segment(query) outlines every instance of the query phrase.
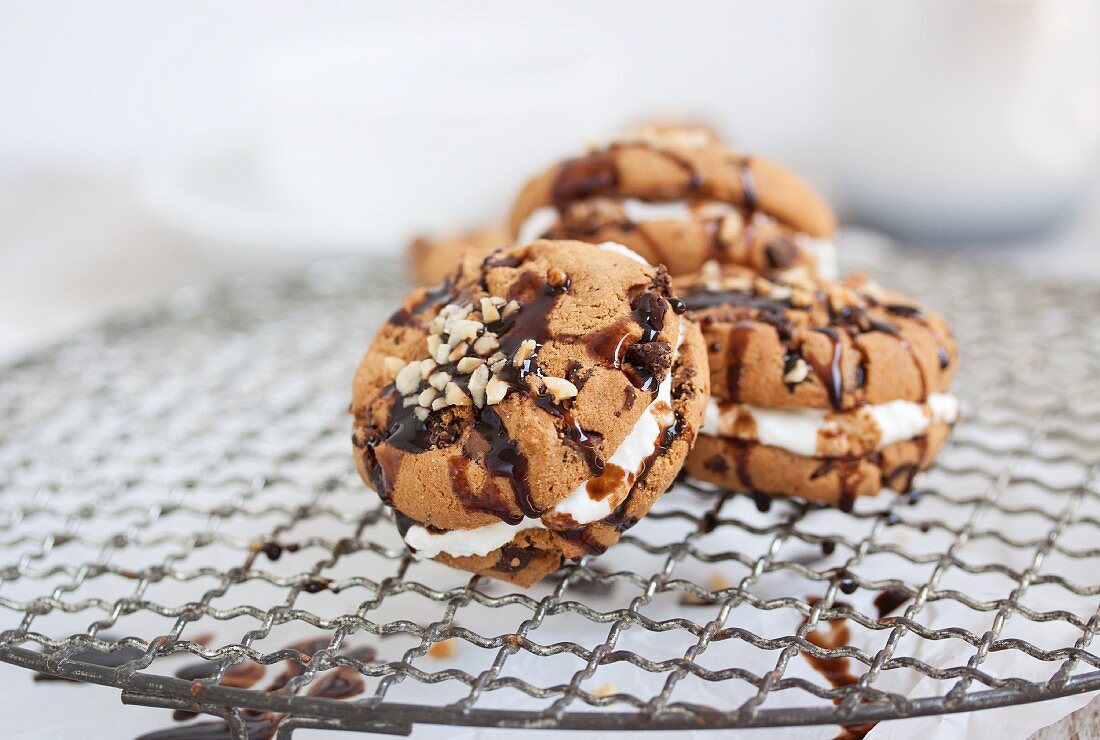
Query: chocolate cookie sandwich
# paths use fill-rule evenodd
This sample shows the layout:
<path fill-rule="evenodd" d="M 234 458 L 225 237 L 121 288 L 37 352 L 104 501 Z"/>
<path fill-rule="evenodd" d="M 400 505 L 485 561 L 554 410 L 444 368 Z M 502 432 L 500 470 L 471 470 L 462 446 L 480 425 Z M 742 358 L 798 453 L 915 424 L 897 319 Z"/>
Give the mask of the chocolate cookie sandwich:
<path fill-rule="evenodd" d="M 416 289 L 380 330 L 357 371 L 353 389 L 354 443 L 359 474 L 393 510 L 405 542 L 418 558 L 430 558 L 466 570 L 528 586 L 560 566 L 561 561 L 603 551 L 643 515 L 674 480 L 700 427 L 710 391 L 702 335 L 671 292 L 669 276 L 620 245 L 543 240 L 479 257 L 467 256 L 455 274 L 436 289 Z"/>
<path fill-rule="evenodd" d="M 811 279 L 805 270 L 795 270 L 767 279 L 746 269 L 709 263 L 699 275 L 676 281 L 680 293 L 707 340 L 712 393 L 702 431 L 685 467 L 691 477 L 732 489 L 766 496 L 781 495 L 828 503 L 849 511 L 858 495 L 875 495 L 885 486 L 904 492 L 911 487 L 914 475 L 930 466 L 959 415 L 959 401 L 947 392 L 958 363 L 957 349 L 946 320 L 900 294 L 885 290 L 862 275 L 835 282 Z"/>
<path fill-rule="evenodd" d="M 538 238 L 575 239 L 596 243 L 609 240 L 626 245 L 653 264 L 663 264 L 674 277 L 695 272 L 708 260 L 750 267 L 767 275 L 801 266 L 817 277 L 835 278 L 836 266 L 832 239 L 837 224 L 830 208 L 814 191 L 788 170 L 774 163 L 720 145 L 709 131 L 701 127 L 651 126 L 638 129 L 596 146 L 584 156 L 562 161 L 530 180 L 517 198 L 508 221 L 519 244 Z"/>

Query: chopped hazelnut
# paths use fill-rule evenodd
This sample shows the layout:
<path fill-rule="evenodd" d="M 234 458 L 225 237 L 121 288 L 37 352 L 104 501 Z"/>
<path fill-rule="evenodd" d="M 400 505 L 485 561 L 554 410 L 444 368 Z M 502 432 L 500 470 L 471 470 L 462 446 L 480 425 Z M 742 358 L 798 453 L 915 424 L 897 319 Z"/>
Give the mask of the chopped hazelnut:
<path fill-rule="evenodd" d="M 475 369 L 471 375 L 468 387 L 471 395 L 476 406 L 480 408 L 485 405 L 485 392 L 489 377 L 489 371 L 487 365 L 481 364 Z"/>
<path fill-rule="evenodd" d="M 431 408 L 433 410 L 439 410 L 445 408 L 449 405 L 445 397 L 438 397 L 432 401 Z"/>
<path fill-rule="evenodd" d="M 542 378 L 547 390 L 552 396 L 555 402 L 559 403 L 567 399 L 575 397 L 578 393 L 577 387 L 571 382 L 565 379 L 551 376 Z"/>
<path fill-rule="evenodd" d="M 433 357 L 436 362 L 440 364 L 444 364 L 448 361 L 448 357 L 452 350 L 447 344 L 441 344 L 438 350 L 434 353 Z"/>
<path fill-rule="evenodd" d="M 465 393 L 460 386 L 453 382 L 447 384 L 445 392 L 445 398 L 449 404 L 459 406 L 466 406 L 471 405 L 471 400 Z"/>
<path fill-rule="evenodd" d="M 432 402 L 438 395 L 439 391 L 433 387 L 428 387 L 419 394 L 417 401 L 418 405 L 422 407 L 429 407 Z"/>
<path fill-rule="evenodd" d="M 485 323 L 494 323 L 500 320 L 500 314 L 497 308 L 489 298 L 482 297 L 480 301 L 482 317 Z"/>
<path fill-rule="evenodd" d="M 420 383 L 420 362 L 410 362 L 398 373 L 395 379 L 395 386 L 399 393 L 403 395 L 409 395 L 416 391 Z"/>
<path fill-rule="evenodd" d="M 437 363 L 431 359 L 425 359 L 420 362 L 420 373 L 421 379 L 426 380 L 430 376 L 437 366 Z"/>
<path fill-rule="evenodd" d="M 795 384 L 803 382 L 809 376 L 809 366 L 803 358 L 798 358 L 792 368 L 785 374 L 783 379 L 785 383 Z"/>
<path fill-rule="evenodd" d="M 432 374 L 428 379 L 428 383 L 435 389 L 441 391 L 445 388 L 446 384 L 451 380 L 450 374 L 443 371 Z"/>
<path fill-rule="evenodd" d="M 399 357 L 389 356 L 384 359 L 384 368 L 385 374 L 388 379 L 393 380 L 401 370 L 405 367 L 406 362 Z"/>
<path fill-rule="evenodd" d="M 546 278 L 547 284 L 554 288 L 560 288 L 564 286 L 569 282 L 569 275 L 559 268 L 553 267 L 547 271 Z"/>
<path fill-rule="evenodd" d="M 466 356 L 469 346 L 467 342 L 462 342 L 453 348 L 447 358 L 449 362 L 456 362 L 460 359 Z"/>
<path fill-rule="evenodd" d="M 471 373 L 484 363 L 483 359 L 476 357 L 465 357 L 457 362 L 456 369 L 461 373 L 467 374 Z M 476 349 L 476 342 L 475 344 L 475 351 Z"/>
<path fill-rule="evenodd" d="M 415 417 L 421 421 L 425 421 L 429 414 L 429 409 L 419 406 L 412 411 Z"/>
<path fill-rule="evenodd" d="M 521 367 L 525 361 L 533 355 L 537 348 L 537 343 L 532 339 L 525 339 L 519 346 L 512 360 L 513 367 Z"/>
<path fill-rule="evenodd" d="M 519 311 L 521 307 L 519 302 L 511 299 L 504 307 L 501 311 L 501 316 L 505 319 L 509 318 L 518 311 Z"/>
<path fill-rule="evenodd" d="M 500 345 L 496 336 L 490 333 L 486 333 L 475 341 L 473 345 L 473 349 L 478 355 L 485 356 L 495 351 Z"/>
<path fill-rule="evenodd" d="M 498 376 L 494 375 L 488 382 L 486 389 L 486 405 L 495 405 L 504 399 L 510 386 Z"/>
<path fill-rule="evenodd" d="M 476 338 L 483 328 L 483 325 L 479 322 L 468 319 L 462 319 L 454 323 L 450 330 L 448 342 L 452 347 L 456 346 L 462 342 Z"/>
<path fill-rule="evenodd" d="M 503 353 L 497 352 L 488 358 L 487 363 L 493 372 L 499 372 L 507 365 L 507 358 Z"/>
<path fill-rule="evenodd" d="M 430 356 L 434 357 L 442 343 L 442 339 L 437 332 L 429 335 L 426 340 L 429 354 Z"/>
<path fill-rule="evenodd" d="M 733 243 L 738 240 L 742 233 L 744 226 L 742 216 L 735 212 L 724 217 L 719 227 L 718 236 L 722 243 L 728 245 Z"/>

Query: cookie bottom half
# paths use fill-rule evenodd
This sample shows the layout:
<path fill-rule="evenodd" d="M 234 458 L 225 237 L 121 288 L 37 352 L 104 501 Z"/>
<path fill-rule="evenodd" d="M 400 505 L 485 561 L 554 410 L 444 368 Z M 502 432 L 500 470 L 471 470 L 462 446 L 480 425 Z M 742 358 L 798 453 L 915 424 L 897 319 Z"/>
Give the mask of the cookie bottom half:
<path fill-rule="evenodd" d="M 815 457 L 799 455 L 778 447 L 703 434 L 699 435 L 684 467 L 689 477 L 736 491 L 773 496 L 793 497 L 850 510 L 858 496 L 875 496 L 885 487 L 902 492 L 909 490 L 917 473 L 929 468 L 946 440 L 951 428 L 949 424 L 932 424 L 920 437 L 895 443 L 863 456 L 843 458 Z"/>

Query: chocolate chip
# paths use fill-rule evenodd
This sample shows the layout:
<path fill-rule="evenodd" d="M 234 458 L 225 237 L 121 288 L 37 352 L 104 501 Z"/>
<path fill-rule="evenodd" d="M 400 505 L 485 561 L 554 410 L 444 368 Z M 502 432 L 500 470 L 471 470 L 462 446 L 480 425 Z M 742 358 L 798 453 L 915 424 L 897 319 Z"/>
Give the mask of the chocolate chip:
<path fill-rule="evenodd" d="M 633 300 L 631 306 L 634 312 L 635 318 L 639 323 L 657 332 L 663 330 L 665 314 L 668 308 L 668 302 L 656 292 L 647 291 L 638 294 Z"/>
<path fill-rule="evenodd" d="M 729 464 L 727 460 L 720 456 L 713 456 L 704 461 L 704 468 L 711 472 L 719 474 L 727 474 L 729 471 Z"/>
<path fill-rule="evenodd" d="M 671 278 L 667 270 L 663 265 L 659 265 L 657 269 L 657 274 L 653 280 L 653 284 L 659 294 L 667 298 L 672 295 L 672 291 Z"/>
<path fill-rule="evenodd" d="M 438 448 L 445 448 L 456 442 L 461 435 L 460 427 L 457 420 L 452 418 L 448 423 L 440 419 L 428 425 L 428 442 Z"/>
<path fill-rule="evenodd" d="M 654 377 L 660 378 L 665 376 L 672 364 L 672 350 L 667 342 L 658 341 L 638 342 L 631 346 L 626 355 L 628 361 L 635 367 Z"/>
<path fill-rule="evenodd" d="M 794 263 L 798 256 L 798 250 L 795 244 L 784 236 L 777 236 L 770 241 L 765 247 L 764 251 L 769 268 L 779 269 L 784 268 Z"/>

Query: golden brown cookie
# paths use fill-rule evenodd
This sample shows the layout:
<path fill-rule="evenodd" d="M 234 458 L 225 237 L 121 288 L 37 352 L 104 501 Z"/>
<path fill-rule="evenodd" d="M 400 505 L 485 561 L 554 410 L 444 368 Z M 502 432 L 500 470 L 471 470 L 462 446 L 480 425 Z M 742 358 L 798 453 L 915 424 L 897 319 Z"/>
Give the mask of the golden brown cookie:
<path fill-rule="evenodd" d="M 901 294 L 884 289 L 860 274 L 841 282 L 817 281 L 796 269 L 767 280 L 742 267 L 709 265 L 700 274 L 675 281 L 679 292 L 702 327 L 707 341 L 712 394 L 720 398 L 772 408 L 852 408 L 861 404 L 879 404 L 895 400 L 923 402 L 929 394 L 946 391 L 955 375 L 959 352 L 945 319 Z"/>
<path fill-rule="evenodd" d="M 817 275 L 819 264 L 827 277 L 834 271 L 831 238 L 835 231 L 835 219 L 829 206 L 796 176 L 774 163 L 720 146 L 713 137 L 674 127 L 667 131 L 621 137 L 583 156 L 561 162 L 529 181 L 514 204 L 509 223 L 520 244 L 536 237 L 573 238 L 594 242 L 611 240 L 626 244 L 652 263 L 665 265 L 674 276 L 695 271 L 707 260 L 748 266 L 761 271 L 780 271 L 802 265 Z"/>
<path fill-rule="evenodd" d="M 959 415 L 958 400 L 947 392 L 958 362 L 958 351 L 945 320 L 900 294 L 886 290 L 861 275 L 839 282 L 812 280 L 801 268 L 780 274 L 769 280 L 745 268 L 709 263 L 700 274 L 675 281 L 691 314 L 700 324 L 707 343 L 712 393 L 703 428 L 686 468 L 692 477 L 755 494 L 794 496 L 850 508 L 856 496 L 876 494 L 884 485 L 905 491 L 914 475 L 930 465 Z"/>
<path fill-rule="evenodd" d="M 357 465 L 364 480 L 394 509 L 406 543 L 420 555 L 519 584 L 533 583 L 566 559 L 603 550 L 648 510 L 677 474 L 699 427 L 709 393 L 702 336 L 671 292 L 668 276 L 619 245 L 595 246 L 578 242 L 541 241 L 480 257 L 466 255 L 458 272 L 437 289 L 413 291 L 377 335 L 356 373 L 352 407 Z"/>
<path fill-rule="evenodd" d="M 444 236 L 439 238 L 418 237 L 411 242 L 408 248 L 409 262 L 416 285 L 437 285 L 447 277 L 458 265 L 464 254 L 468 252 L 483 257 L 493 250 L 511 245 L 514 240 L 509 230 L 502 224 L 495 224 L 477 230 Z"/>
<path fill-rule="evenodd" d="M 796 454 L 782 448 L 751 442 L 700 434 L 684 469 L 690 477 L 715 484 L 727 489 L 771 496 L 788 496 L 835 506 L 847 511 L 851 510 L 857 497 L 877 495 L 885 486 L 904 493 L 909 490 L 916 474 L 930 467 L 952 428 L 949 424 L 935 424 L 921 435 L 910 440 L 893 443 L 866 455 L 850 457 L 809 457 Z"/>

